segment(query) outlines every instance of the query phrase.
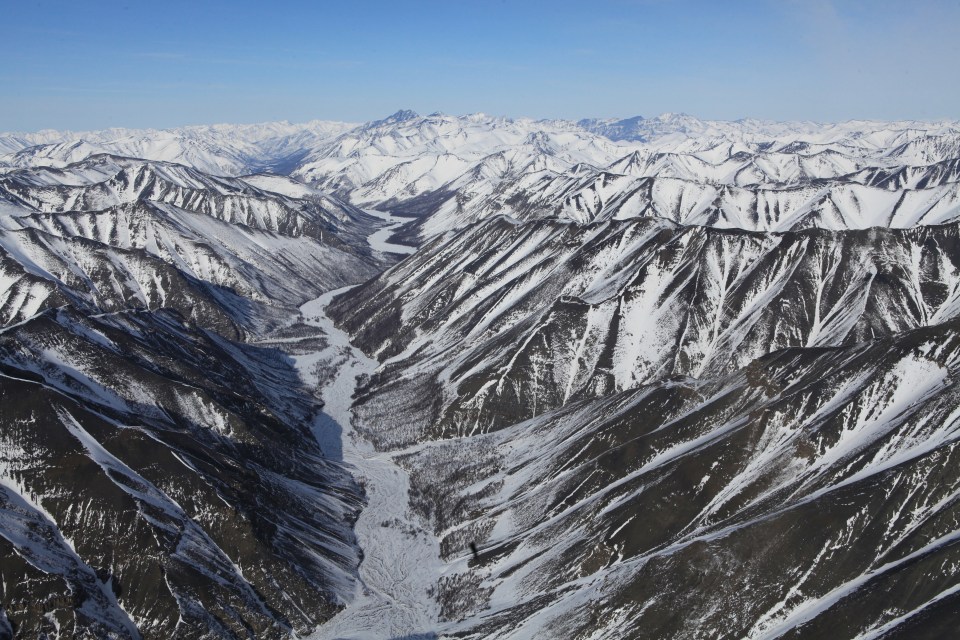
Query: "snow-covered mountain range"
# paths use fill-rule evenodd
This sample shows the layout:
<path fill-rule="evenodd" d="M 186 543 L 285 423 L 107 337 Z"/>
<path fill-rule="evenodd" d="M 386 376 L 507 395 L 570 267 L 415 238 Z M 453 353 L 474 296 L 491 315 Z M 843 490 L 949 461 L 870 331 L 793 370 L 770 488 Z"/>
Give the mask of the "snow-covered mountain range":
<path fill-rule="evenodd" d="M 282 172 L 359 206 L 386 209 L 422 218 L 404 234 L 411 240 L 420 240 L 492 215 L 508 214 L 520 219 L 561 216 L 579 222 L 640 216 L 667 217 L 679 223 L 778 231 L 811 227 L 835 229 L 944 223 L 957 217 L 956 158 L 960 156 L 960 125 L 955 122 L 925 123 L 856 121 L 838 124 L 703 121 L 677 114 L 617 121 L 540 121 L 489 117 L 482 114 L 461 117 L 400 111 L 385 119 L 357 126 L 325 122 L 182 128 L 168 131 L 111 130 L 85 133 L 0 134 L 0 167 L 62 167 L 100 153 L 179 163 L 218 176 L 235 176 L 267 169 Z"/>
<path fill-rule="evenodd" d="M 960 122 L 850 122 L 839 124 L 705 121 L 678 114 L 619 120 L 545 121 L 399 112 L 376 122 L 239 125 L 0 136 L 0 636 L 152 638 L 685 638 L 946 637 L 960 624 L 960 466 L 956 464 L 960 404 Z"/>

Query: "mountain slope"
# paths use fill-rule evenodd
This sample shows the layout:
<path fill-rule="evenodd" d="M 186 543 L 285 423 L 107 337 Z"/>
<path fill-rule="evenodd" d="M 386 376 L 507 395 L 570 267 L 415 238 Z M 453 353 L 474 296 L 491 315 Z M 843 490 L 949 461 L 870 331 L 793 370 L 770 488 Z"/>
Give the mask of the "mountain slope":
<path fill-rule="evenodd" d="M 336 193 L 350 193 L 352 202 L 367 206 L 394 202 L 399 203 L 425 192 L 431 192 L 454 179 L 488 164 L 492 175 L 510 170 L 504 164 L 522 168 L 541 156 L 554 159 L 561 166 L 583 161 L 596 162 L 613 157 L 619 147 L 607 139 L 589 134 L 573 124 L 560 121 L 513 120 L 477 114 L 460 118 L 438 114 L 422 117 L 407 110 L 347 132 L 305 158 L 292 175 Z"/>
<path fill-rule="evenodd" d="M 641 219 L 587 225 L 542 221 L 520 224 L 499 217 L 434 239 L 408 260 L 334 301 L 329 313 L 382 363 L 356 403 L 357 429 L 411 473 L 412 502 L 440 540 L 444 562 L 436 588 L 444 633 L 465 637 L 818 637 L 825 632 L 851 638 L 883 629 L 910 637 L 933 637 L 955 618 L 956 507 L 957 351 L 957 226 L 831 232 L 815 230 L 777 234 L 714 230 Z"/>
<path fill-rule="evenodd" d="M 238 179 L 213 178 L 181 166 L 99 156 L 60 170 L 41 169 L 16 171 L 0 179 L 0 192 L 11 204 L 1 231 L 8 260 L 13 260 L 2 288 L 6 318 L 11 319 L 38 311 L 45 293 L 64 286 L 78 291 L 72 294 L 108 311 L 130 305 L 149 308 L 176 305 L 170 301 L 200 286 L 241 326 L 248 326 L 266 303 L 296 305 L 321 292 L 375 273 L 379 259 L 367 248 L 364 235 L 375 219 L 358 210 L 305 188 L 296 197 L 265 190 Z M 263 176 L 260 182 L 283 190 L 288 179 Z M 202 284 L 180 285 L 184 279 Z"/>
<path fill-rule="evenodd" d="M 839 124 L 705 121 L 681 114 L 613 121 L 585 120 L 578 122 L 499 118 L 478 114 L 459 117 L 401 111 L 386 118 L 361 125 L 322 123 L 198 127 L 161 131 L 113 130 L 83 134 L 49 132 L 0 135 L 2 148 L 21 149 L 0 159 L 9 167 L 60 167 L 104 153 L 181 163 L 211 174 L 235 176 L 269 169 L 285 173 L 354 204 L 424 218 L 402 233 L 413 244 L 493 215 L 506 214 L 522 219 L 558 216 L 580 222 L 610 217 L 665 216 L 681 223 L 780 231 L 811 226 L 833 229 L 944 223 L 957 217 L 956 176 L 950 165 L 960 156 L 960 127 L 955 123 L 853 121 Z"/>
<path fill-rule="evenodd" d="M 493 434 L 424 446 L 405 459 L 422 491 L 415 498 L 441 534 L 449 565 L 439 589 L 451 632 L 463 637 L 751 637 L 859 637 L 884 630 L 884 637 L 940 637 L 956 623 L 956 491 L 957 394 L 953 379 L 957 333 L 954 325 L 871 346 L 779 352 L 732 376 L 711 381 L 675 380 L 568 406 Z M 469 560 L 468 541 L 481 547 L 479 560 Z"/>
<path fill-rule="evenodd" d="M 314 430 L 323 422 L 321 401 L 302 381 L 290 353 L 319 339 L 297 322 L 296 306 L 325 290 L 361 279 L 377 271 L 386 257 L 367 247 L 366 236 L 376 228 L 373 217 L 284 177 L 219 178 L 179 165 L 100 155 L 58 169 L 42 168 L 14 170 L 2 177 L 3 216 L 0 233 L 0 395 L 4 409 L 0 429 L 0 523 L 3 625 L 19 637 L 213 638 L 252 637 L 284 638 L 309 633 L 343 606 L 353 592 L 361 553 L 351 529 L 365 498 L 347 466 L 322 450 Z"/>
<path fill-rule="evenodd" d="M 119 637 L 287 636 L 291 630 L 305 632 L 332 614 L 342 593 L 348 592 L 359 557 L 349 526 L 361 503 L 361 491 L 343 467 L 323 456 L 307 428 L 312 409 L 291 366 L 276 352 L 236 345 L 187 323 L 174 312 L 126 312 L 100 317 L 84 317 L 66 309 L 44 313 L 0 333 L 4 517 L 0 518 L 0 534 L 8 547 L 3 566 L 4 610 L 25 637 L 54 632 L 102 637 L 110 630 Z"/>
<path fill-rule="evenodd" d="M 314 121 L 301 124 L 280 122 L 246 125 L 219 125 L 188 127 L 164 130 L 111 129 L 87 132 L 69 132 L 45 131 L 23 134 L 9 133 L 0 135 L 0 153 L 7 150 L 4 163 L 21 168 L 40 166 L 60 167 L 100 153 L 182 164 L 216 176 L 238 175 L 256 170 L 282 170 L 296 163 L 305 151 L 355 126 L 348 123 Z"/>

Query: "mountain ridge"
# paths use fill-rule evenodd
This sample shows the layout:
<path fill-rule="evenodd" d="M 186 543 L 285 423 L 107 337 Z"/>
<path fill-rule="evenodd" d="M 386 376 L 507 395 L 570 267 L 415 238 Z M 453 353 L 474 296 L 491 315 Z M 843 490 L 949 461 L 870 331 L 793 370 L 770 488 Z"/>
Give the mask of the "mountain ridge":
<path fill-rule="evenodd" d="M 958 448 L 960 441 L 960 125 L 953 123 L 783 123 L 702 121 L 683 114 L 574 122 L 400 112 L 358 125 L 319 122 L 102 132 L 87 137 L 41 132 L 30 138 L 0 134 L 0 636 L 151 638 L 608 638 L 941 637 L 960 621 Z"/>

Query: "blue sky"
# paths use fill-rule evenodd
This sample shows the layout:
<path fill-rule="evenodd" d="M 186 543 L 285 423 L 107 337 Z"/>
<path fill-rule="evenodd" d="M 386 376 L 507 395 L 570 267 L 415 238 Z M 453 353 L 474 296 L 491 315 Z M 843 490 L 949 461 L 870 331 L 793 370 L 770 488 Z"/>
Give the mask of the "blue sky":
<path fill-rule="evenodd" d="M 498 115 L 571 118 L 647 115 L 676 110 L 705 118 L 733 119 L 744 117 L 833 121 L 857 118 L 960 118 L 960 2 L 949 0 L 732 0 L 480 1 L 192 2 L 2 0 L 4 26 L 0 43 L 0 130 L 34 130 L 44 128 L 164 127 L 203 123 L 325 119 L 360 121 L 380 117 L 401 108 L 459 114 L 481 111 Z"/>

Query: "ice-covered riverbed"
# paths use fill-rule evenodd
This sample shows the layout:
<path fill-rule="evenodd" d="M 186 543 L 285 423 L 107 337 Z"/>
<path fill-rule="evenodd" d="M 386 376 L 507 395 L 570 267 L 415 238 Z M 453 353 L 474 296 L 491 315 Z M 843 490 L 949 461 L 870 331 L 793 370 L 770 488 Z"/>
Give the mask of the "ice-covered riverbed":
<path fill-rule="evenodd" d="M 388 242 L 388 240 L 398 228 L 414 219 L 396 216 L 386 212 L 369 209 L 364 211 L 368 214 L 380 218 L 389 224 L 381 228 L 366 238 L 373 249 L 384 253 L 411 254 L 415 252 L 417 248 Z"/>
<path fill-rule="evenodd" d="M 388 454 L 378 453 L 371 444 L 359 436 L 352 427 L 352 399 L 359 375 L 373 373 L 378 363 L 351 345 L 348 336 L 334 325 L 324 312 L 330 301 L 348 288 L 326 293 L 300 307 L 305 323 L 322 329 L 328 344 L 324 350 L 295 357 L 304 380 L 321 388 L 325 416 L 320 417 L 315 426 L 316 435 L 325 451 L 355 467 L 355 475 L 365 487 L 368 503 L 356 523 L 355 531 L 364 556 L 359 571 L 360 582 L 352 600 L 345 609 L 311 636 L 316 640 L 332 639 L 433 638 L 440 608 L 426 592 L 436 584 L 441 565 L 438 539 L 408 507 L 409 476 Z M 377 231 L 368 238 L 372 247 L 378 251 L 410 253 L 415 249 L 385 242 L 396 227 L 408 220 L 380 212 L 371 212 L 392 224 Z"/>

